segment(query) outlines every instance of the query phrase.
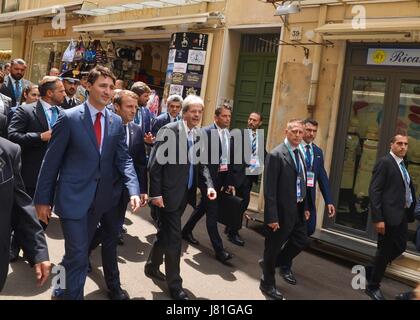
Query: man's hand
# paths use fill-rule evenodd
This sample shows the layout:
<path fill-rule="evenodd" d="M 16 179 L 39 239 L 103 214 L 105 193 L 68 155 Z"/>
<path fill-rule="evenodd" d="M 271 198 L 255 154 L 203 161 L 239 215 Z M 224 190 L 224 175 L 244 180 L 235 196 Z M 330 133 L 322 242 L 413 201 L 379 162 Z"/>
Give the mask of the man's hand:
<path fill-rule="evenodd" d="M 51 129 L 42 133 L 41 134 L 40 136 L 42 141 L 47 142 L 51 139 L 52 130 Z"/>
<path fill-rule="evenodd" d="M 140 202 L 141 207 L 143 207 L 147 205 L 148 199 L 148 195 L 146 194 L 141 194 L 140 196 L 141 204 Z"/>
<path fill-rule="evenodd" d="M 151 132 L 149 132 L 145 134 L 144 137 L 144 142 L 148 144 L 153 144 L 155 140 L 155 138 Z"/>
<path fill-rule="evenodd" d="M 306 210 L 304 213 L 305 217 L 305 220 L 308 221 L 310 217 L 310 211 Z"/>
<path fill-rule="evenodd" d="M 334 217 L 336 213 L 336 209 L 335 209 L 334 205 L 330 204 L 328 204 L 328 216 L 329 218 L 333 218 Z"/>
<path fill-rule="evenodd" d="M 140 197 L 136 195 L 132 196 L 130 198 L 131 209 L 132 213 L 134 213 L 140 208 L 141 202 Z"/>
<path fill-rule="evenodd" d="M 274 223 L 268 224 L 268 227 L 272 229 L 273 233 L 274 232 L 280 228 L 279 223 L 278 222 Z"/>
<path fill-rule="evenodd" d="M 209 200 L 215 200 L 217 197 L 217 193 L 215 189 L 213 188 L 208 188 L 207 191 L 207 196 Z"/>
<path fill-rule="evenodd" d="M 236 191 L 234 186 L 229 185 L 229 186 L 226 187 L 226 192 L 230 194 L 235 194 Z"/>
<path fill-rule="evenodd" d="M 378 234 L 384 235 L 385 233 L 385 222 L 381 221 L 383 222 L 380 222 L 374 223 L 375 229 Z"/>
<path fill-rule="evenodd" d="M 35 205 L 36 210 L 38 219 L 46 224 L 50 223 L 49 222 L 49 218 L 51 217 L 51 207 L 48 205 Z"/>
<path fill-rule="evenodd" d="M 45 283 L 49 276 L 51 269 L 51 265 L 50 261 L 45 261 L 34 265 L 35 275 L 36 273 L 37 285 L 40 287 Z"/>
<path fill-rule="evenodd" d="M 151 200 L 152 204 L 157 207 L 162 208 L 166 207 L 164 205 L 163 198 L 161 197 L 157 197 L 159 198 L 155 198 Z"/>

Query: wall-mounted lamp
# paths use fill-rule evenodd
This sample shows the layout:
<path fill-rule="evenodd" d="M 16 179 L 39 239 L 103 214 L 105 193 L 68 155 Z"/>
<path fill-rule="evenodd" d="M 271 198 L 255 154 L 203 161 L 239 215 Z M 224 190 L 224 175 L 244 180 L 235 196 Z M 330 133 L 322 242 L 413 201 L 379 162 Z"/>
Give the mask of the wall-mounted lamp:
<path fill-rule="evenodd" d="M 297 1 L 283 1 L 281 5 L 277 6 L 276 11 L 274 15 L 277 16 L 281 16 L 291 14 L 298 13 L 301 11 L 300 2 L 300 0 L 298 4 L 294 3 Z M 286 2 L 289 2 L 287 5 Z"/>

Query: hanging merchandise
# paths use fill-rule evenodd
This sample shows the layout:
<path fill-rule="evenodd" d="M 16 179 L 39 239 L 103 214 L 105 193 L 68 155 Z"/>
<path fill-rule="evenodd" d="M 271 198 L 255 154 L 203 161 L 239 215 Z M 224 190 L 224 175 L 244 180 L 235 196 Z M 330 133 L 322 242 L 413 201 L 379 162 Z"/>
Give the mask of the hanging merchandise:
<path fill-rule="evenodd" d="M 155 90 L 152 90 L 152 93 L 149 99 L 147 104 L 147 108 L 156 116 L 158 115 L 159 109 L 159 97 Z"/>
<path fill-rule="evenodd" d="M 69 62 L 69 63 L 73 62 L 76 51 L 76 43 L 75 43 L 72 38 L 71 40 L 63 55 L 62 60 L 62 62 Z"/>
<path fill-rule="evenodd" d="M 105 65 L 108 61 L 107 57 L 107 53 L 103 48 L 100 40 L 95 40 L 94 43 L 94 47 L 96 51 L 96 63 L 101 65 Z"/>
<path fill-rule="evenodd" d="M 115 43 L 111 40 L 109 40 L 107 44 L 107 51 L 106 49 L 107 56 L 109 60 L 112 60 L 116 58 L 115 49 Z"/>
<path fill-rule="evenodd" d="M 73 61 L 78 62 L 83 60 L 84 58 L 86 49 L 85 49 L 82 38 L 80 37 L 76 48 L 74 57 Z"/>
<path fill-rule="evenodd" d="M 138 48 L 135 53 L 135 60 L 137 61 L 141 61 L 142 59 L 142 54 L 143 54 L 141 49 L 139 48 Z"/>
<path fill-rule="evenodd" d="M 85 51 L 84 60 L 89 63 L 96 63 L 96 51 L 94 45 L 94 41 L 93 43 L 92 39 L 89 39 L 88 45 L 87 46 L 87 50 Z"/>

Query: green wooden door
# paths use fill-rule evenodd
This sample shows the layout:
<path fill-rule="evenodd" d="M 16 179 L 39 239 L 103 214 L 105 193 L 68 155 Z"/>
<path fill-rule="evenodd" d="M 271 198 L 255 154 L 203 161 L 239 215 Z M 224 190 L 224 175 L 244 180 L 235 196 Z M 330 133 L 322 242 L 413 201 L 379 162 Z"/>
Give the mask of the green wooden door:
<path fill-rule="evenodd" d="M 239 60 L 234 101 L 232 128 L 246 128 L 249 114 L 253 111 L 257 111 L 261 113 L 264 121 L 262 128 L 267 132 L 270 113 L 272 96 L 274 85 L 274 81 L 277 57 L 275 54 L 253 53 L 241 53 Z"/>

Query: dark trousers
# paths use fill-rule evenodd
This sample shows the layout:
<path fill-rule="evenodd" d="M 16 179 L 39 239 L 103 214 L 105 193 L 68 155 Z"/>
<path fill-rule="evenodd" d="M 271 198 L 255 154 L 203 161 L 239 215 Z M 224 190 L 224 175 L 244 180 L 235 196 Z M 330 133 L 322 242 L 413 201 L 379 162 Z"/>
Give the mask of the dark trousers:
<path fill-rule="evenodd" d="M 380 287 L 380 283 L 385 273 L 387 265 L 399 256 L 405 251 L 408 237 L 408 225 L 405 215 L 402 222 L 396 226 L 390 226 L 385 223 L 385 234 L 383 235 L 378 234 L 377 249 L 373 265 L 371 276 L 368 280 L 368 286 L 372 289 L 376 289 Z"/>
<path fill-rule="evenodd" d="M 249 205 L 250 199 L 250 195 L 252 188 L 252 184 L 253 184 L 252 180 L 248 177 L 247 176 L 242 184 L 242 185 L 237 188 L 236 189 L 236 195 L 241 198 L 242 198 L 241 207 L 241 214 L 242 212 L 241 220 L 243 219 L 243 215 L 247 209 Z M 238 232 L 240 228 L 238 229 L 233 229 L 229 227 L 227 227 L 227 231 L 230 236 L 236 235 Z"/>
<path fill-rule="evenodd" d="M 198 222 L 206 214 L 206 226 L 208 234 L 215 252 L 217 253 L 223 250 L 223 242 L 218 231 L 217 221 L 218 207 L 218 200 L 210 200 L 208 199 L 206 190 L 201 190 L 201 198 L 200 202 L 198 206 L 193 212 L 191 216 L 183 228 L 183 233 L 191 233 Z"/>
<path fill-rule="evenodd" d="M 167 284 L 170 291 L 177 290 L 182 288 L 182 279 L 180 275 L 180 260 L 182 243 L 181 230 L 181 217 L 187 205 L 187 191 L 178 209 L 172 211 L 168 211 L 164 208 L 157 208 L 157 214 L 158 218 L 156 238 L 152 246 L 148 259 L 147 264 L 149 264 L 154 268 L 158 268 L 163 262 L 163 257 L 165 257 L 165 271 Z"/>
<path fill-rule="evenodd" d="M 306 227 L 306 223 L 302 220 L 303 212 L 303 203 L 299 204 L 295 204 L 298 206 L 298 216 L 290 219 L 294 219 L 294 224 L 289 227 L 286 224 L 280 225 L 280 229 L 274 232 L 267 225 L 264 253 L 263 281 L 266 286 L 275 286 L 275 269 L 278 262 L 282 265 L 289 265 L 295 256 L 296 257 L 308 244 L 308 240 Z"/>

